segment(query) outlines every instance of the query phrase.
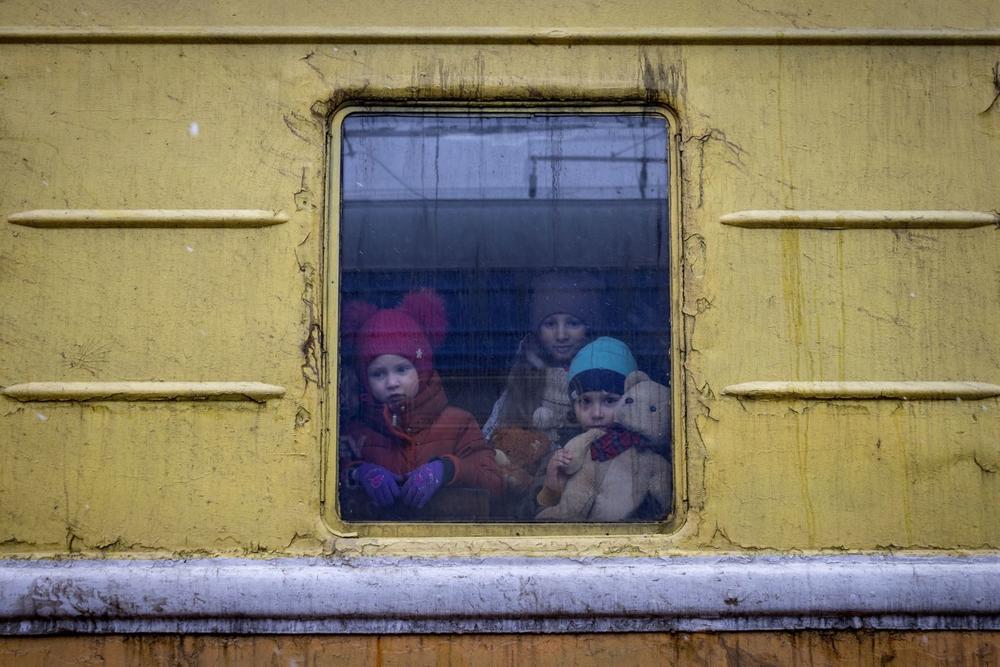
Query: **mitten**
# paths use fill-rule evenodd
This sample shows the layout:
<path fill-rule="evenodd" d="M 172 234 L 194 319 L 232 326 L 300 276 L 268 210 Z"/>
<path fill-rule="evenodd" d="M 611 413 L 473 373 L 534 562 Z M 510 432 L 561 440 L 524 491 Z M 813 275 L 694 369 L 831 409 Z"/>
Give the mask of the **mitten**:
<path fill-rule="evenodd" d="M 555 414 L 551 408 L 544 406 L 536 408 L 532 416 L 532 424 L 534 428 L 544 431 L 553 428 L 557 428 L 560 424 Z"/>
<path fill-rule="evenodd" d="M 382 466 L 366 462 L 359 465 L 356 472 L 358 481 L 368 496 L 377 506 L 384 507 L 392 505 L 401 494 L 398 482 L 400 478 Z"/>
<path fill-rule="evenodd" d="M 572 407 L 568 390 L 568 377 L 566 369 L 558 367 L 550 367 L 545 369 L 544 387 L 541 399 L 541 404 L 534 412 L 532 416 L 533 425 L 536 429 L 543 430 L 558 429 L 567 425 L 569 413 Z"/>
<path fill-rule="evenodd" d="M 445 463 L 439 459 L 435 459 L 419 467 L 410 473 L 405 482 L 402 489 L 402 503 L 417 508 L 422 508 L 433 496 L 445 482 Z"/>

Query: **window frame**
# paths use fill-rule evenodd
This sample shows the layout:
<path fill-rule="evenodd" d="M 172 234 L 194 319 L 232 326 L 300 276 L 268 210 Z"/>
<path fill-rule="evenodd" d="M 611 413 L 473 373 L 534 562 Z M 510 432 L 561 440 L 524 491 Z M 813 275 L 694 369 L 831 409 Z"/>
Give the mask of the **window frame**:
<path fill-rule="evenodd" d="M 589 102 L 556 103 L 518 101 L 461 103 L 452 100 L 412 103 L 347 101 L 334 110 L 327 119 L 327 175 L 323 233 L 322 287 L 324 346 L 321 397 L 321 521 L 334 537 L 365 538 L 548 538 L 614 536 L 675 536 L 685 525 L 688 517 L 686 476 L 687 444 L 684 432 L 683 324 L 682 313 L 683 293 L 681 255 L 680 121 L 676 113 L 666 105 L 643 102 L 617 103 Z M 673 500 L 671 512 L 664 521 L 608 523 L 501 522 L 479 523 L 435 521 L 407 522 L 385 521 L 346 521 L 340 517 L 338 456 L 339 432 L 340 289 L 340 242 L 343 203 L 341 190 L 343 125 L 346 118 L 357 113 L 512 114 L 538 113 L 574 115 L 591 114 L 660 114 L 667 126 L 667 238 L 669 250 L 670 349 Z"/>

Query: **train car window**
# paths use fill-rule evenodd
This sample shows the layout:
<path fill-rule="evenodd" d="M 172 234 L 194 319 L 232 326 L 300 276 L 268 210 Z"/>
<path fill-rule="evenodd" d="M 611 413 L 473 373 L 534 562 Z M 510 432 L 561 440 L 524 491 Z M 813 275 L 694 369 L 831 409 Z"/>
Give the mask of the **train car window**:
<path fill-rule="evenodd" d="M 668 117 L 657 111 L 506 109 L 460 110 L 359 109 L 340 116 L 333 129 L 334 193 L 339 193 L 339 304 L 337 472 L 340 517 L 347 521 L 549 522 L 660 522 L 672 512 L 671 376 Z"/>

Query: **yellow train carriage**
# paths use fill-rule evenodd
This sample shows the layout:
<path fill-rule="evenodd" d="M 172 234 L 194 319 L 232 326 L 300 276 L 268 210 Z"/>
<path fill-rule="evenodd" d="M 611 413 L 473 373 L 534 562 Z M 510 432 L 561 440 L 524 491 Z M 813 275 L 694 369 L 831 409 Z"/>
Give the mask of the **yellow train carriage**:
<path fill-rule="evenodd" d="M 877 661 L 991 660 L 1000 629 L 1000 261 L 996 185 L 1000 178 L 1000 8 L 991 2 L 876 8 L 853 1 L 830 7 L 778 0 L 753 4 L 648 3 L 293 5 L 242 3 L 156 8 L 116 1 L 52 8 L 17 2 L 0 5 L 0 216 L 0 359 L 0 657 L 46 663 L 69 656 L 124 662 L 248 660 L 426 662 Z M 482 426 L 492 456 L 494 424 L 546 276 L 582 274 L 601 283 L 600 316 L 587 323 L 586 342 L 604 334 L 625 341 L 670 406 L 653 460 L 668 466 L 656 493 L 618 517 L 537 521 L 505 501 L 490 483 L 446 485 L 425 509 L 373 510 L 351 470 L 368 455 L 348 436 L 372 392 L 344 313 L 357 300 L 390 311 L 413 289 L 435 288 L 449 324 L 433 344 L 434 368 L 451 402 Z M 460 481 L 465 453 L 436 456 L 451 483 Z M 556 296 L 578 295 L 580 280 Z"/>

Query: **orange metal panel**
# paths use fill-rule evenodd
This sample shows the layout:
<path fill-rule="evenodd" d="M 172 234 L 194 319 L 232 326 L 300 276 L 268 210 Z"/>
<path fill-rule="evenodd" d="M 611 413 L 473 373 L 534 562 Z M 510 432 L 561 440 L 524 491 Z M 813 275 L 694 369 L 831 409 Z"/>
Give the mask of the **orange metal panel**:
<path fill-rule="evenodd" d="M 631 665 L 825 665 L 829 664 L 968 665 L 995 665 L 1000 657 L 1000 632 L 854 632 L 704 633 L 609 635 L 434 635 L 381 637 L 369 636 L 133 636 L 0 638 L 0 664 L 35 665 L 206 665 L 229 664 L 309 665 L 322 666 L 365 664 L 389 667 L 397 665 L 532 665 L 536 667 Z"/>

